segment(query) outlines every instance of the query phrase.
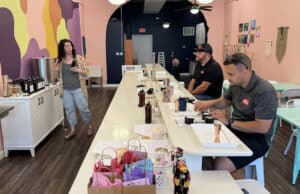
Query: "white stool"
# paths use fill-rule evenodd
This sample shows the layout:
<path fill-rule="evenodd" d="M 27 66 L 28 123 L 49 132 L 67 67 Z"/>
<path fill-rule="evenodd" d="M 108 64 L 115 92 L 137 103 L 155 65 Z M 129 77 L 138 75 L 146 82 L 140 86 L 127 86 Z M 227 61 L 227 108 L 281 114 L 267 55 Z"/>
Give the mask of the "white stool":
<path fill-rule="evenodd" d="M 91 78 L 98 78 L 99 80 L 99 85 L 101 88 L 102 84 L 102 75 L 101 66 L 87 66 L 89 72 L 87 76 L 88 84 L 89 89 L 91 86 Z"/>

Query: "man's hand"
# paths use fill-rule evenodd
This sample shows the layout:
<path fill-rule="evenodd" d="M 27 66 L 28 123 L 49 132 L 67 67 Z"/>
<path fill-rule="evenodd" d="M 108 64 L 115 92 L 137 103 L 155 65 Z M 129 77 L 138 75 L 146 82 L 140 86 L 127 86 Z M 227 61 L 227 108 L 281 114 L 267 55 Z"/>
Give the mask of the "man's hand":
<path fill-rule="evenodd" d="M 211 104 L 207 102 L 209 101 L 196 101 L 194 106 L 194 110 L 197 111 L 204 111 L 208 109 L 210 105 Z"/>
<path fill-rule="evenodd" d="M 221 110 L 215 109 L 217 110 L 214 110 L 211 112 L 210 113 L 212 117 L 220 121 L 224 124 L 227 125 L 228 123 L 227 119 L 223 111 Z"/>

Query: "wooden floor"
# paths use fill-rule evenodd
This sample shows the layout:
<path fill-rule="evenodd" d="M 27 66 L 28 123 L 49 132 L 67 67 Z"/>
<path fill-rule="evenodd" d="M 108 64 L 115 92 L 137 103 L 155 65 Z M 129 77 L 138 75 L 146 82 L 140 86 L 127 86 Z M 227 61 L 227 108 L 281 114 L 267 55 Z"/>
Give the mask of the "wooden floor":
<path fill-rule="evenodd" d="M 87 127 L 82 125 L 82 122 L 79 118 L 78 131 L 78 135 L 73 139 L 69 141 L 63 140 L 64 132 L 63 128 L 59 126 L 36 148 L 36 158 L 31 158 L 29 151 L 14 151 L 10 152 L 9 157 L 0 161 L 0 194 L 7 194 L 13 193 L 40 194 L 46 193 L 51 194 L 63 194 L 68 192 L 87 151 L 92 141 L 92 137 L 87 137 Z M 300 193 L 300 185 L 299 179 L 295 185 L 291 185 L 292 172 L 295 144 L 293 144 L 287 157 L 283 156 L 283 152 L 288 140 L 290 133 L 289 125 L 284 123 L 283 127 L 278 129 L 268 158 L 265 159 L 265 176 L 266 188 L 273 194 L 281 194 Z M 97 130 L 101 122 L 116 90 L 115 88 L 92 88 L 90 92 L 90 96 L 89 100 L 91 113 L 93 117 L 92 122 L 92 127 Z"/>

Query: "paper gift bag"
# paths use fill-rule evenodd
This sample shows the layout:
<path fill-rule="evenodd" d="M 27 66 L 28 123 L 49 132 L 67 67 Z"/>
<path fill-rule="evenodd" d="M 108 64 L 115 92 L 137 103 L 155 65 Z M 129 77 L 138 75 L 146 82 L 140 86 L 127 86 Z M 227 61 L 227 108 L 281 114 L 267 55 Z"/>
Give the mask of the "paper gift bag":
<path fill-rule="evenodd" d="M 123 187 L 119 187 L 107 188 L 92 188 L 91 186 L 92 182 L 92 178 L 91 178 L 88 185 L 88 194 L 122 194 L 123 192 Z"/>
<path fill-rule="evenodd" d="M 135 161 L 147 159 L 148 155 L 148 154 L 145 147 L 143 146 L 138 138 L 132 138 L 128 140 L 127 150 L 123 155 L 121 160 L 121 164 L 130 164 L 133 162 L 137 162 Z"/>
<path fill-rule="evenodd" d="M 123 189 L 123 194 L 156 194 L 156 186 L 154 185 L 144 185 L 142 186 L 124 186 Z"/>

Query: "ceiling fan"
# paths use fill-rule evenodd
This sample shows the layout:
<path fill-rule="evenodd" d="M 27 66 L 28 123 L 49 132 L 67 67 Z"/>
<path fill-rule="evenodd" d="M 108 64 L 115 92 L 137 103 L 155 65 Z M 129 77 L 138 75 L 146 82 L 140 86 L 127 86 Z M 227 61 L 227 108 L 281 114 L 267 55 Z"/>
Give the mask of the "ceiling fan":
<path fill-rule="evenodd" d="M 194 3 L 193 3 L 190 5 L 183 7 L 185 8 L 175 10 L 175 11 L 179 11 L 190 10 L 191 13 L 194 14 L 198 14 L 200 10 L 207 11 L 212 11 L 213 6 L 208 5 L 200 6 L 200 5 L 196 3 L 196 0 L 194 0 Z"/>

